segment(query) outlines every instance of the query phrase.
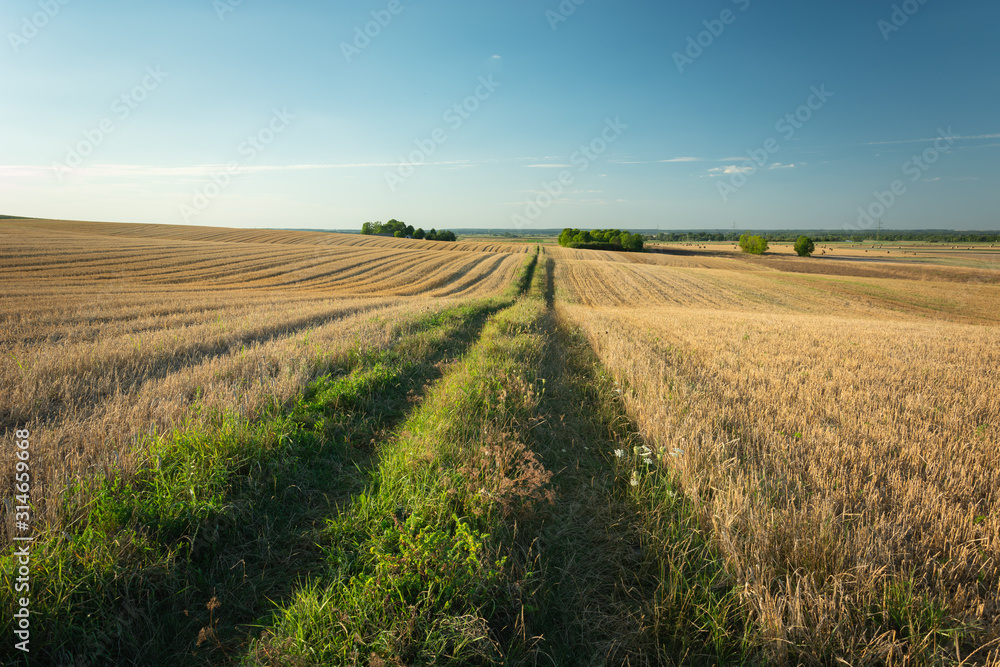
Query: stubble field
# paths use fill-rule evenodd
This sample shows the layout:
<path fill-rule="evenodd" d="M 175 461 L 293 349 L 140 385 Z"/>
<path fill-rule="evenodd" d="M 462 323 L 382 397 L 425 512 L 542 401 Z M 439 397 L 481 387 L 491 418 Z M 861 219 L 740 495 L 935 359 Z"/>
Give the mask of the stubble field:
<path fill-rule="evenodd" d="M 320 233 L 12 220 L 0 222 L 1 473 L 11 482 L 4 495 L 4 623 L 13 615 L 15 429 L 30 429 L 34 552 L 32 645 L 55 664 L 482 664 L 997 664 L 1000 659 L 1000 345 L 1000 273 L 991 252 L 895 248 L 893 262 L 874 262 L 838 248 L 808 261 L 777 252 L 751 259 L 719 247 L 679 246 L 636 255 L 493 243 L 441 243 Z"/>

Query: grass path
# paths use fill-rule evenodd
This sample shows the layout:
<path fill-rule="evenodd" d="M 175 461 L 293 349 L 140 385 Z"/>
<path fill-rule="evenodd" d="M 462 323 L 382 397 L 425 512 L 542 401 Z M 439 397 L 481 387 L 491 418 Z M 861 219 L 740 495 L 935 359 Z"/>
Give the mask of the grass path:
<path fill-rule="evenodd" d="M 727 593 L 722 572 L 714 564 L 715 557 L 674 480 L 655 472 L 644 460 L 657 456 L 647 449 L 620 400 L 621 390 L 599 362 L 583 333 L 552 309 L 546 314 L 549 342 L 543 362 L 546 376 L 553 379 L 546 397 L 548 417 L 537 443 L 547 465 L 558 471 L 552 480 L 559 488 L 557 500 L 543 524 L 534 547 L 541 573 L 539 632 L 545 639 L 544 652 L 555 665 L 636 665 L 740 663 L 744 658 L 740 617 L 732 615 L 735 599 Z M 551 279 L 547 285 L 547 302 L 553 306 Z M 552 275 L 551 259 L 545 273 Z"/>
<path fill-rule="evenodd" d="M 450 664 L 568 665 L 713 663 L 735 654 L 728 621 L 713 591 L 720 574 L 709 566 L 711 555 L 683 500 L 662 502 L 663 492 L 675 497 L 672 483 L 646 472 L 637 476 L 641 446 L 625 416 L 612 380 L 601 371 L 583 336 L 561 323 L 553 306 L 552 262 L 544 257 L 527 294 L 511 307 L 494 315 L 462 362 L 453 367 L 401 427 L 398 438 L 384 448 L 372 484 L 327 526 L 326 567 L 298 590 L 293 601 L 277 610 L 270 627 L 243 658 L 244 665 L 315 664 L 381 665 Z"/>

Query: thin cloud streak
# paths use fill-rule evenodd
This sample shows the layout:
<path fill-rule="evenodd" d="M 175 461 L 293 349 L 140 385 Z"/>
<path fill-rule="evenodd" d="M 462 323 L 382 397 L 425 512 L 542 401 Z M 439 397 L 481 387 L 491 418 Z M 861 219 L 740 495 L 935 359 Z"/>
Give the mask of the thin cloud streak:
<path fill-rule="evenodd" d="M 906 140 L 880 141 L 874 142 L 867 142 L 860 145 L 887 145 L 913 143 L 927 143 L 937 141 L 940 137 L 928 138 Z M 956 135 L 949 137 L 958 140 L 981 140 L 996 139 L 1000 138 L 1000 134 L 987 134 L 983 135 L 967 135 L 969 136 Z"/>

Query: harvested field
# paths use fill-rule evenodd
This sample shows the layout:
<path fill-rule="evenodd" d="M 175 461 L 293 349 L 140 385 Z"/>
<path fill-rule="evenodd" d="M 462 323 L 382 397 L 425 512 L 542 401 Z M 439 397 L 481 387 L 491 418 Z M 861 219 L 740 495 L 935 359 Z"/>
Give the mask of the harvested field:
<path fill-rule="evenodd" d="M 858 256 L 799 259 L 783 250 L 757 259 L 706 247 L 628 254 L 488 243 L 441 243 L 320 233 L 13 220 L 0 222 L 0 380 L 0 423 L 8 440 L 25 425 L 30 429 L 35 620 L 56 661 L 137 664 L 702 664 L 1000 664 L 1000 282 L 988 255 L 872 262 Z M 14 576 L 11 539 L 25 530 L 8 510 L 3 521 L 5 584 Z M 15 448 L 3 448 L 0 469 L 10 479 L 16 472 Z"/>
<path fill-rule="evenodd" d="M 974 662 L 992 665 L 1000 639 L 1000 399 L 1000 335 L 996 327 L 1000 296 L 995 274 L 963 284 L 856 276 L 831 277 L 779 271 L 743 273 L 562 261 L 556 270 L 568 304 L 558 307 L 563 316 L 585 331 L 604 365 L 622 382 L 627 409 L 664 470 L 676 476 L 726 562 L 732 585 L 769 662 L 818 664 L 832 656 L 867 656 L 876 662 L 957 660 L 977 650 Z M 749 265 L 781 266 L 766 257 Z"/>
<path fill-rule="evenodd" d="M 9 436 L 19 424 L 35 424 L 32 446 L 36 519 L 52 521 L 60 497 L 73 479 L 91 477 L 94 470 L 130 475 L 142 454 L 133 447 L 138 434 L 162 433 L 204 415 L 228 412 L 250 420 L 269 404 L 291 400 L 312 379 L 358 348 L 380 349 L 392 344 L 406 320 L 454 305 L 456 299 L 488 297 L 508 288 L 525 257 L 526 247 L 423 242 L 332 234 L 16 220 L 0 222 L 0 383 L 6 388 L 0 403 L 0 427 Z M 15 452 L 7 447 L 0 455 L 0 469 L 10 476 Z M 5 515 L 4 537 L 9 539 L 12 516 Z"/>
<path fill-rule="evenodd" d="M 563 259 L 556 262 L 556 285 L 562 298 L 569 302 L 590 305 L 651 306 L 670 305 L 698 308 L 766 312 L 782 311 L 810 313 L 833 313 L 894 319 L 915 317 L 986 323 L 1000 321 L 995 305 L 1000 297 L 1000 285 L 995 283 L 993 274 L 977 273 L 983 279 L 963 285 L 944 281 L 904 280 L 866 277 L 863 270 L 851 272 L 851 267 L 843 267 L 845 276 L 802 275 L 796 272 L 754 269 L 747 271 L 728 269 L 694 269 L 630 263 Z"/>
<path fill-rule="evenodd" d="M 61 287 L 86 284 L 106 292 L 106 285 L 118 281 L 147 286 L 185 285 L 189 290 L 285 288 L 333 293 L 390 296 L 474 296 L 494 293 L 508 285 L 520 263 L 526 247 L 434 242 L 313 232 L 267 232 L 158 225 L 113 225 L 109 223 L 69 223 L 41 221 L 0 223 L 0 277 L 11 291 L 27 283 L 33 291 L 55 282 Z"/>

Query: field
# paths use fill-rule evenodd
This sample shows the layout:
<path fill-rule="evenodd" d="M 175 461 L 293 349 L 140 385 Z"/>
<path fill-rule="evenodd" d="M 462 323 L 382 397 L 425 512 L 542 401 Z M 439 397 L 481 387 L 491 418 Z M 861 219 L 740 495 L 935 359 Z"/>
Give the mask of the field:
<path fill-rule="evenodd" d="M 810 664 L 1000 665 L 1000 249 L 987 246 L 820 245 L 814 259 L 797 258 L 784 243 L 762 257 L 745 257 L 728 244 L 679 244 L 626 254 L 497 241 L 443 243 L 323 233 L 23 220 L 0 220 L 0 360 L 4 493 L 2 598 L 6 638 L 14 637 L 16 562 L 16 430 L 30 430 L 31 648 L 42 664 Z M 0 652 L 11 663 L 17 656 L 7 640 Z"/>

